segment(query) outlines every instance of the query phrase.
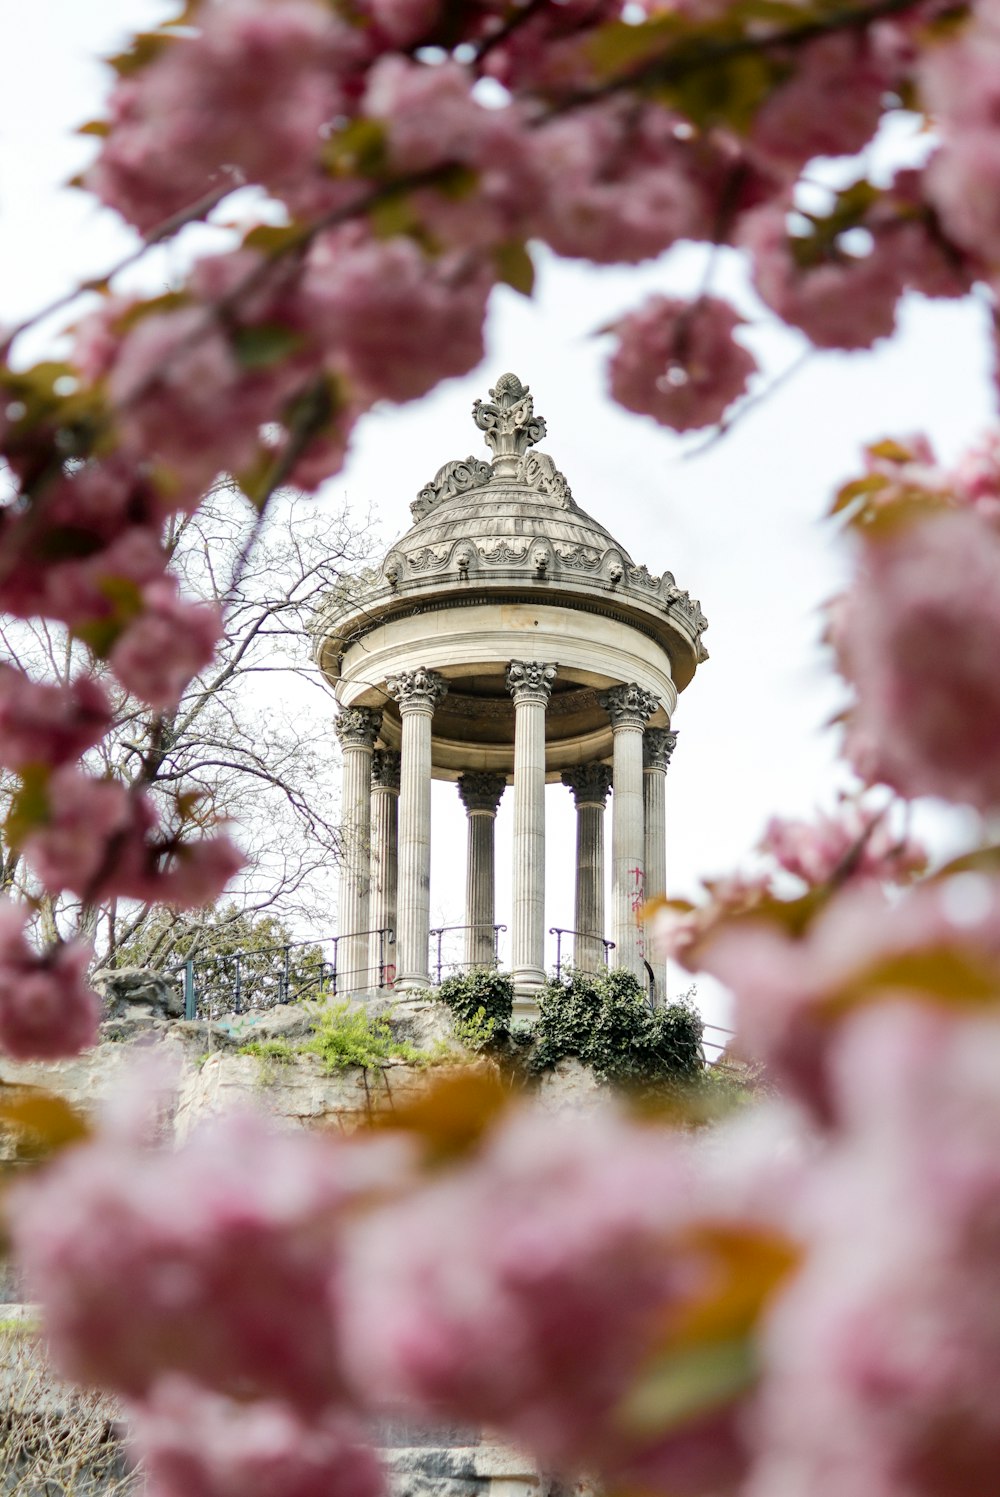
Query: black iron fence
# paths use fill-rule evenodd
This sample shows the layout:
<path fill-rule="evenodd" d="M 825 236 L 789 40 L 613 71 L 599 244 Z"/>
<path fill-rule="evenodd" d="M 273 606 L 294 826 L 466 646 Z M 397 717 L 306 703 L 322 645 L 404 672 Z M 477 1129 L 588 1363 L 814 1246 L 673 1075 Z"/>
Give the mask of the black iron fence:
<path fill-rule="evenodd" d="M 615 949 L 616 943 L 605 938 L 600 933 L 573 930 L 565 928 L 551 927 L 548 934 L 556 936 L 556 950 L 555 979 L 559 980 L 564 965 L 572 965 L 563 961 L 562 950 L 563 937 L 569 936 L 574 938 L 574 942 L 578 939 L 590 941 L 595 945 L 600 944 L 603 950 L 603 961 L 605 968 L 608 964 L 609 953 Z"/>
<path fill-rule="evenodd" d="M 452 934 L 483 931 L 491 933 L 492 955 L 489 965 L 499 967 L 499 935 L 507 931 L 507 924 L 475 924 L 473 925 L 453 925 L 431 929 L 429 933 L 432 942 L 436 941 L 436 955 L 430 966 L 434 968 L 436 985 L 440 985 L 445 966 L 454 971 L 487 964 L 453 959 L 444 956 L 444 937 Z"/>
<path fill-rule="evenodd" d="M 311 940 L 225 952 L 202 952 L 167 970 L 165 975 L 182 985 L 186 1018 L 215 1018 L 225 1013 L 259 1011 L 305 999 L 334 996 L 346 986 L 350 988 L 391 987 L 396 973 L 391 961 L 394 932 L 388 927 Z M 373 949 L 373 961 L 362 969 L 345 972 L 340 965 L 340 946 L 352 936 L 367 940 Z"/>

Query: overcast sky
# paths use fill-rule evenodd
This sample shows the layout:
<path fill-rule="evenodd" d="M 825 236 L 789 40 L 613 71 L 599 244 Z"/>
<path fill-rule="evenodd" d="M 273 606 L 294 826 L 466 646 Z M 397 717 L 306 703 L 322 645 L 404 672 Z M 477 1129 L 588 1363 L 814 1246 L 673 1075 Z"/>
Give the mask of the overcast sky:
<path fill-rule="evenodd" d="M 819 606 L 846 576 L 845 559 L 822 516 L 838 483 L 857 471 L 862 445 L 883 435 L 925 430 L 949 458 L 992 420 L 987 317 L 981 303 L 930 303 L 913 296 L 901 308 L 899 335 L 870 354 L 814 354 L 787 381 L 751 408 L 725 437 L 701 453 L 702 438 L 681 439 L 610 404 L 603 369 L 609 340 L 596 331 L 652 291 L 691 293 L 702 282 L 706 250 L 684 246 L 636 270 L 596 269 L 537 254 L 538 285 L 530 302 L 502 288 L 491 303 L 487 357 L 480 368 L 412 406 L 384 408 L 365 418 L 348 465 L 320 501 L 374 509 L 386 544 L 410 525 L 409 502 L 442 462 L 481 449 L 469 408 L 509 368 L 529 384 L 549 430 L 544 446 L 567 475 L 577 501 L 655 573 L 669 567 L 707 613 L 709 659 L 680 700 L 673 724 L 682 732 L 668 777 L 668 862 L 671 893 L 692 893 L 702 878 L 726 871 L 748 853 L 771 813 L 807 815 L 850 779 L 836 762 L 837 732 L 827 726 L 843 698 L 819 643 Z M 131 243 L 117 219 L 81 194 L 60 187 L 92 154 L 93 142 L 73 137 L 73 126 L 98 114 L 107 75 L 96 59 L 120 45 L 127 27 L 147 26 L 167 9 L 151 0 L 46 0 L 0 15 L 0 49 L 7 65 L 0 107 L 0 322 L 21 319 L 83 276 L 108 268 Z M 431 923 L 461 922 L 464 815 L 451 785 L 435 785 Z M 763 385 L 795 366 L 805 343 L 770 320 L 750 293 L 737 255 L 719 253 L 713 286 L 734 298 L 754 322 L 745 335 L 766 370 Z M 547 791 L 549 837 L 547 925 L 572 926 L 573 813 L 570 793 L 553 785 Z M 498 818 L 498 915 L 510 917 L 509 792 Z M 905 124 L 882 149 L 882 158 L 920 150 Z M 929 809 L 921 821 L 935 839 L 953 836 L 955 827 Z M 724 1004 L 703 982 L 698 989 L 709 1017 L 724 1017 Z M 153 277 L 169 278 L 171 261 L 164 256 Z"/>

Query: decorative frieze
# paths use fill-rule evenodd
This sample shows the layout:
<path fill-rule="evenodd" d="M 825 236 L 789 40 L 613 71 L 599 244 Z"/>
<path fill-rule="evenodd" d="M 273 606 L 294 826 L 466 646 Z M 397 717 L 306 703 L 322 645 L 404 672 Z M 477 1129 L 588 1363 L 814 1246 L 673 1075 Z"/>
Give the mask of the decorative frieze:
<path fill-rule="evenodd" d="M 439 674 L 425 668 L 419 667 L 409 670 L 401 671 L 386 681 L 386 690 L 391 697 L 398 702 L 401 712 L 416 711 L 433 712 L 437 704 L 447 692 L 447 683 Z"/>
<path fill-rule="evenodd" d="M 592 762 L 563 771 L 561 775 L 561 783 L 572 791 L 577 808 L 583 805 L 605 806 L 612 782 L 612 768 L 603 762 Z"/>
<path fill-rule="evenodd" d="M 401 755 L 394 750 L 378 749 L 374 752 L 371 770 L 371 784 L 373 789 L 382 789 L 398 792 L 400 787 Z"/>
<path fill-rule="evenodd" d="M 334 730 L 343 748 L 373 748 L 382 725 L 382 714 L 378 711 L 361 707 L 341 709 L 334 722 Z"/>
<path fill-rule="evenodd" d="M 545 662 L 513 661 L 509 665 L 506 677 L 507 685 L 516 706 L 522 701 L 539 701 L 544 704 L 548 701 L 557 672 L 557 665 Z"/>
<path fill-rule="evenodd" d="M 599 694 L 599 702 L 611 719 L 613 729 L 629 726 L 642 728 L 659 707 L 660 703 L 654 695 L 633 682 L 613 687 Z"/>
<path fill-rule="evenodd" d="M 467 812 L 495 815 L 507 783 L 505 775 L 481 771 L 470 771 L 461 775 L 457 782 L 458 793 Z"/>
<path fill-rule="evenodd" d="M 644 769 L 666 771 L 676 744 L 678 735 L 677 730 L 646 728 L 643 739 L 643 749 Z"/>

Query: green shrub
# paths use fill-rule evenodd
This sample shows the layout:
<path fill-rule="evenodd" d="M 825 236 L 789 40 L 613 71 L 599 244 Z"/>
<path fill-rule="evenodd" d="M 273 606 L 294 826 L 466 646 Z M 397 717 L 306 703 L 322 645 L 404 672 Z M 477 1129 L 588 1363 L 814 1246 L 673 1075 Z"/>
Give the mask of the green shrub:
<path fill-rule="evenodd" d="M 490 967 L 479 967 L 447 979 L 438 988 L 437 997 L 449 1007 L 457 1025 L 492 1025 L 490 1040 L 500 1040 L 508 1034 L 511 1024 L 514 993 L 512 976 Z M 477 1017 L 481 1012 L 482 1020 L 477 1022 Z"/>
<path fill-rule="evenodd" d="M 341 1002 L 318 1008 L 312 1021 L 313 1035 L 296 1047 L 297 1053 L 311 1053 L 320 1056 L 327 1074 L 352 1067 L 370 1068 L 379 1066 L 394 1058 L 418 1064 L 427 1062 L 430 1058 L 428 1054 L 407 1043 L 394 1040 L 390 1024 L 385 1016 L 373 1016 L 363 1008 L 352 1008 L 348 1002 Z"/>
<path fill-rule="evenodd" d="M 284 1061 L 292 1060 L 296 1052 L 288 1041 L 278 1038 L 274 1039 L 254 1040 L 240 1046 L 237 1053 L 241 1055 L 252 1055 L 262 1059 Z"/>
<path fill-rule="evenodd" d="M 566 1056 L 578 1057 L 603 1082 L 643 1089 L 657 1089 L 695 1082 L 703 1073 L 702 1020 L 688 997 L 651 1011 L 638 980 L 625 970 L 597 974 L 571 973 L 565 979 L 549 981 L 540 996 L 534 1048 L 528 1063 L 532 1072 L 549 1069 Z"/>

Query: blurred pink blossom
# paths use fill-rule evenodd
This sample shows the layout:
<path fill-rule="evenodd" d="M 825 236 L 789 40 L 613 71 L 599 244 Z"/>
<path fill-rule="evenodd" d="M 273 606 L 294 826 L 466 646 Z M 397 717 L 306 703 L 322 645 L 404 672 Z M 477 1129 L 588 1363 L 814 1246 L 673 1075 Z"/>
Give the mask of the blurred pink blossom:
<path fill-rule="evenodd" d="M 101 1008 L 99 999 L 86 983 L 86 975 L 94 951 L 84 941 L 59 942 L 40 953 L 25 938 L 27 907 L 0 900 L 0 1050 L 16 1060 L 50 1061 L 72 1056 L 96 1042 Z"/>
<path fill-rule="evenodd" d="M 19 772 L 32 765 L 56 766 L 77 758 L 101 739 L 111 725 L 112 715 L 107 693 L 93 677 L 80 676 L 66 685 L 33 681 L 19 670 L 0 664 L 0 764 Z"/>
<path fill-rule="evenodd" d="M 176 583 L 172 578 L 149 583 L 142 592 L 142 609 L 118 637 L 107 659 L 124 688 L 156 708 L 163 709 L 174 707 L 193 677 L 210 663 L 222 631 L 221 609 L 214 604 L 185 601 L 180 597 Z"/>
<path fill-rule="evenodd" d="M 344 1210 L 364 1194 L 394 1184 L 399 1168 L 398 1144 L 387 1138 L 354 1145 L 324 1135 L 289 1131 L 249 1112 L 223 1115 L 203 1123 L 176 1151 L 168 1142 L 153 1150 L 117 1130 L 99 1132 L 11 1191 L 9 1211 L 15 1246 L 31 1292 L 40 1302 L 54 1359 L 69 1377 L 136 1397 L 146 1395 L 164 1372 L 181 1372 L 223 1393 L 284 1398 L 304 1412 L 317 1412 L 344 1392 L 333 1316 L 339 1303 L 338 1244 Z"/>
<path fill-rule="evenodd" d="M 290 1406 L 276 1401 L 236 1402 L 174 1374 L 159 1379 L 144 1402 L 129 1408 L 130 1448 L 141 1467 L 148 1497 L 380 1497 L 385 1485 L 378 1459 L 349 1415 L 328 1414 L 308 1420 Z"/>
<path fill-rule="evenodd" d="M 884 782 L 904 796 L 938 795 L 986 810 L 1000 803 L 1000 685 L 994 665 L 1000 642 L 1000 534 L 972 511 L 955 511 L 905 523 L 866 541 L 855 582 L 838 602 L 830 632 L 840 668 L 856 692 L 848 717 L 847 752 L 865 779 Z"/>
<path fill-rule="evenodd" d="M 618 342 L 609 362 L 610 387 L 613 398 L 628 409 L 652 416 L 655 420 L 680 432 L 718 423 L 730 405 L 746 391 L 748 379 L 758 369 L 753 355 L 732 337 L 742 320 L 730 305 L 714 297 L 703 297 L 691 302 L 656 295 L 613 326 Z"/>

